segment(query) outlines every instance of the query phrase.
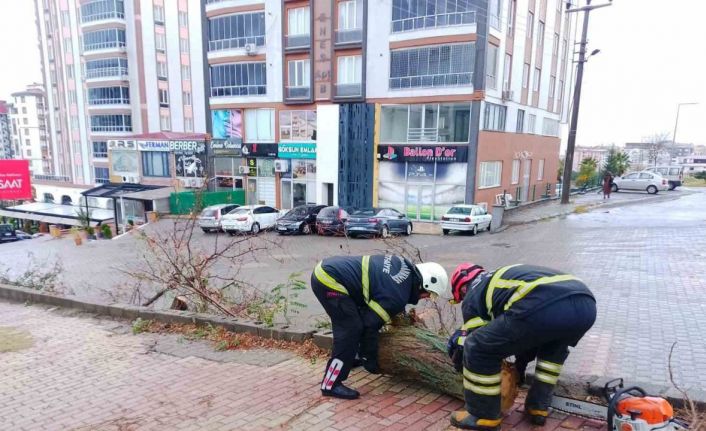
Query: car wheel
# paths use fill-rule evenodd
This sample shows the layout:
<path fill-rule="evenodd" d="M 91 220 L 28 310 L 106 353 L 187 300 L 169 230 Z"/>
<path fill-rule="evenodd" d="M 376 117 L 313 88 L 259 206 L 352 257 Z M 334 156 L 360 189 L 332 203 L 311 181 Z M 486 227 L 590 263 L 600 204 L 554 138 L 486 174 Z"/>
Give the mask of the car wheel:
<path fill-rule="evenodd" d="M 251 227 L 251 232 L 253 235 L 257 235 L 259 233 L 260 229 L 260 225 L 257 223 L 253 223 L 253 224 Z"/>
<path fill-rule="evenodd" d="M 207 234 L 208 233 L 211 231 L 208 229 L 202 228 L 202 231 Z"/>
<path fill-rule="evenodd" d="M 381 229 L 381 237 L 383 238 L 387 238 L 390 236 L 389 232 L 389 228 L 385 225 L 383 225 Z"/>
<path fill-rule="evenodd" d="M 235 231 L 226 231 L 230 236 L 234 236 L 235 235 Z"/>
<path fill-rule="evenodd" d="M 669 185 L 669 190 L 671 191 L 675 190 L 677 186 L 675 184 L 671 183 Z"/>
<path fill-rule="evenodd" d="M 658 188 L 653 185 L 651 185 L 647 187 L 647 192 L 650 194 L 657 194 L 658 192 Z"/>
<path fill-rule="evenodd" d="M 408 236 L 412 234 L 412 225 L 413 224 L 409 223 L 406 228 L 405 235 Z"/>
<path fill-rule="evenodd" d="M 300 230 L 302 234 L 308 235 L 311 234 L 311 227 L 308 223 L 304 222 L 305 223 L 302 223 Z"/>
<path fill-rule="evenodd" d="M 448 229 L 442 229 L 443 235 L 448 235 L 450 230 Z"/>
<path fill-rule="evenodd" d="M 478 226 L 476 223 L 473 227 L 472 232 L 471 230 L 471 235 L 475 236 L 476 234 L 477 236 L 478 230 Z"/>
<path fill-rule="evenodd" d="M 618 192 L 618 186 L 615 184 L 614 183 L 611 187 L 612 192 Z"/>

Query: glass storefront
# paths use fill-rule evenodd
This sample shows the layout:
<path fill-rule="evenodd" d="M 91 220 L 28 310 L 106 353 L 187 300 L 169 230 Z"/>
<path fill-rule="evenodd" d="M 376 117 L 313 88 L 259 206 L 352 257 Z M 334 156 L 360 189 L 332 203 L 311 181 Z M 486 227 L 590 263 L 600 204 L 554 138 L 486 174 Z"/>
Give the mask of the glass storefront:
<path fill-rule="evenodd" d="M 282 173 L 281 190 L 281 205 L 283 209 L 289 209 L 300 205 L 316 203 L 316 161 L 313 159 L 289 159 L 289 168 L 287 172 Z"/>
<path fill-rule="evenodd" d="M 247 160 L 247 164 L 250 168 L 250 172 L 248 176 L 247 185 L 247 201 L 249 205 L 258 204 L 262 204 L 272 206 L 276 205 L 275 171 L 274 164 L 275 160 L 268 158 L 259 158 L 255 159 L 251 158 Z"/>
<path fill-rule="evenodd" d="M 241 158 L 227 157 L 218 157 L 213 159 L 214 167 L 214 191 L 231 191 L 237 189 L 243 189 L 243 177 L 239 171 L 240 165 L 244 166 Z"/>

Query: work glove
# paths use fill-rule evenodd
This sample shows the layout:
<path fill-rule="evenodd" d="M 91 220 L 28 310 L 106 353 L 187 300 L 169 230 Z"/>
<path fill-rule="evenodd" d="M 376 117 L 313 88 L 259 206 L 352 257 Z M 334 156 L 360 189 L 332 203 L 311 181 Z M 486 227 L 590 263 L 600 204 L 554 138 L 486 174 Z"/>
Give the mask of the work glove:
<path fill-rule="evenodd" d="M 447 353 L 449 357 L 453 362 L 455 370 L 458 372 L 462 372 L 463 366 L 463 342 L 467 335 L 467 331 L 459 329 L 454 332 L 449 339 L 447 343 Z"/>

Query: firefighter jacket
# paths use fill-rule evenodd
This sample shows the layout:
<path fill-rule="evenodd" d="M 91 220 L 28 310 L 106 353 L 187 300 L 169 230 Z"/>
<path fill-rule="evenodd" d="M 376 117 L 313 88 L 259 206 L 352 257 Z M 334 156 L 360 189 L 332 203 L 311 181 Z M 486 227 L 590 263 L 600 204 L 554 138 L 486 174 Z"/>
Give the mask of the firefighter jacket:
<path fill-rule="evenodd" d="M 369 308 L 377 318 L 366 319 L 365 326 L 377 326 L 377 330 L 385 323 L 389 323 L 392 316 L 404 311 L 406 304 L 417 304 L 419 299 L 422 279 L 415 265 L 403 257 L 391 255 L 374 255 L 372 256 L 336 256 L 325 259 L 316 266 L 314 273 L 317 279 L 329 288 L 340 293 L 348 295 L 361 307 Z"/>
<path fill-rule="evenodd" d="M 574 276 L 543 267 L 530 265 L 519 264 L 500 268 L 492 273 L 483 273 L 473 280 L 462 303 L 462 312 L 464 321 L 463 330 L 471 331 L 485 325 L 490 321 L 506 313 L 519 317 L 535 312 L 552 303 L 573 295 L 586 295 L 593 298 L 593 294 L 584 283 Z"/>

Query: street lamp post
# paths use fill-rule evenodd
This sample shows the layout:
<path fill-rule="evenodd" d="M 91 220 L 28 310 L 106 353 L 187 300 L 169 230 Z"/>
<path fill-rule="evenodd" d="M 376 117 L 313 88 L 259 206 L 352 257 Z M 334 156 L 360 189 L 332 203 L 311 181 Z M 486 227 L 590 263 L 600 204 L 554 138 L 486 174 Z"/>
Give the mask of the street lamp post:
<path fill-rule="evenodd" d="M 698 105 L 698 102 L 684 102 L 682 103 L 678 103 L 677 107 L 677 111 L 674 129 L 673 133 L 672 146 L 672 150 L 674 150 L 676 146 L 676 137 L 679 118 L 679 115 L 681 106 L 694 105 Z M 670 153 L 670 159 L 669 163 L 671 166 L 672 162 L 672 157 Z"/>

